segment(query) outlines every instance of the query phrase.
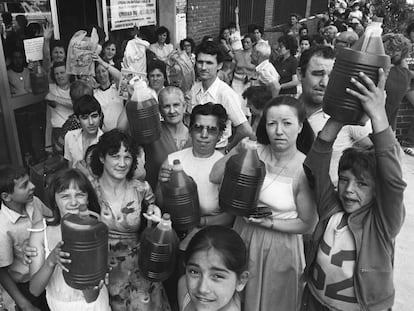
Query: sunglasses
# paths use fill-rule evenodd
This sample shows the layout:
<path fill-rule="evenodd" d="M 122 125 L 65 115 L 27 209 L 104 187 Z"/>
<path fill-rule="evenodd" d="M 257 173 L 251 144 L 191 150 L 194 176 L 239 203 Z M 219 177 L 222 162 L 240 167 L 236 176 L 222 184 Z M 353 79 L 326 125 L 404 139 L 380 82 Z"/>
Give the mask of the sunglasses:
<path fill-rule="evenodd" d="M 192 126 L 192 130 L 199 134 L 203 133 L 204 130 L 206 130 L 209 135 L 216 135 L 219 133 L 219 129 L 218 128 L 214 126 L 210 127 L 211 126 L 205 126 L 197 124 L 195 124 Z"/>

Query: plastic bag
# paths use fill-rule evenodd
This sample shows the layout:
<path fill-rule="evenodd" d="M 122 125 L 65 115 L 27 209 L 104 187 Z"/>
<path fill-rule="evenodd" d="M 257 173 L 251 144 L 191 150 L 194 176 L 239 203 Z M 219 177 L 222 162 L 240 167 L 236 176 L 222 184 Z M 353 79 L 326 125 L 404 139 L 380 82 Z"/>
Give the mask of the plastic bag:
<path fill-rule="evenodd" d="M 87 33 L 85 30 L 80 30 L 75 33 L 72 37 L 69 44 L 68 48 L 66 68 L 66 72 L 69 74 L 78 75 L 95 75 L 95 69 L 93 57 L 94 53 L 97 51 L 99 38 L 97 32 L 94 27 L 92 31 L 90 37 L 86 37 Z"/>
<path fill-rule="evenodd" d="M 124 53 L 123 64 L 125 69 L 133 71 L 142 74 L 140 73 L 146 74 L 146 50 L 150 44 L 148 41 L 143 40 L 136 36 L 134 39 L 128 41 Z"/>
<path fill-rule="evenodd" d="M 190 90 L 195 80 L 195 75 L 193 63 L 186 53 L 181 51 L 176 50 L 171 53 L 168 57 L 167 62 L 167 77 L 170 85 L 176 86 L 180 88 L 184 93 Z"/>

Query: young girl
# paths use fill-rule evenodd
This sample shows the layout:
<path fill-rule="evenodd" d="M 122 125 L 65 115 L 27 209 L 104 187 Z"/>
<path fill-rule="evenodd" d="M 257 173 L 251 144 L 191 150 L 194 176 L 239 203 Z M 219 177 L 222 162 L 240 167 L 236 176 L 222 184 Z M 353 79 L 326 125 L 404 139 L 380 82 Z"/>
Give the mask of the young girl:
<path fill-rule="evenodd" d="M 60 220 L 67 213 L 77 214 L 80 210 L 85 209 L 87 205 L 89 209 L 99 213 L 100 209 L 96 195 L 88 179 L 79 171 L 75 169 L 68 169 L 57 174 L 52 182 L 49 190 L 50 200 L 50 204 L 53 214 L 53 220 L 49 222 L 43 221 L 36 224 L 35 225 L 30 236 L 30 245 L 36 247 L 38 251 L 38 255 L 32 258 L 30 266 L 30 273 L 31 277 L 30 286 L 30 290 L 33 295 L 39 295 L 45 288 L 47 301 L 51 311 L 78 310 L 102 311 L 110 310 L 109 303 L 108 292 L 106 286 L 101 286 L 81 291 L 69 287 L 64 280 L 62 270 L 69 271 L 64 265 L 71 262 L 70 258 L 70 254 L 61 250 L 63 244 Z"/>
<path fill-rule="evenodd" d="M 247 264 L 247 252 L 244 242 L 236 232 L 229 228 L 220 226 L 210 226 L 204 228 L 195 235 L 190 242 L 184 256 L 184 261 L 186 266 L 185 275 L 179 280 L 178 289 L 178 298 L 180 311 L 197 311 L 201 310 L 218 311 L 241 311 L 241 304 L 239 294 L 243 289 L 248 279 Z"/>

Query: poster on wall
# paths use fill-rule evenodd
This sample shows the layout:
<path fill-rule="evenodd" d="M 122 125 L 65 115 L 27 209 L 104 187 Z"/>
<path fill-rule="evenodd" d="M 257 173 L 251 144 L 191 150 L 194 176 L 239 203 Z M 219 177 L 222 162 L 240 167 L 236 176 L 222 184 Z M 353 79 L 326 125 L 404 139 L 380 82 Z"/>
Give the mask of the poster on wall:
<path fill-rule="evenodd" d="M 111 31 L 116 30 L 131 28 L 135 26 L 139 26 L 156 25 L 156 0 L 110 0 Z"/>

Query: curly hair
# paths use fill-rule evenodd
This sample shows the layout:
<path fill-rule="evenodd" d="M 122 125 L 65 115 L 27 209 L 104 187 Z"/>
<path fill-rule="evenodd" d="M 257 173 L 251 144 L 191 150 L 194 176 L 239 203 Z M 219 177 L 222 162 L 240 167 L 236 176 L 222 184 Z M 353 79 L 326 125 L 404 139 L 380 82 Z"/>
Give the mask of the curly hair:
<path fill-rule="evenodd" d="M 131 167 L 129 171 L 126 176 L 127 181 L 133 179 L 134 172 L 137 166 L 138 146 L 134 139 L 126 133 L 118 129 L 113 129 L 113 130 L 106 132 L 100 137 L 99 141 L 96 145 L 96 149 L 92 152 L 90 166 L 92 171 L 95 176 L 101 177 L 104 171 L 104 163 L 100 160 L 103 159 L 108 155 L 114 155 L 118 153 L 122 146 L 131 154 L 132 158 L 132 162 Z"/>
<path fill-rule="evenodd" d="M 409 40 L 403 34 L 399 33 L 388 33 L 384 35 L 383 34 L 382 39 L 385 51 L 385 53 L 391 57 L 391 60 L 396 52 L 401 52 L 401 58 L 399 59 L 403 59 L 407 57 L 411 47 L 411 44 Z"/>

